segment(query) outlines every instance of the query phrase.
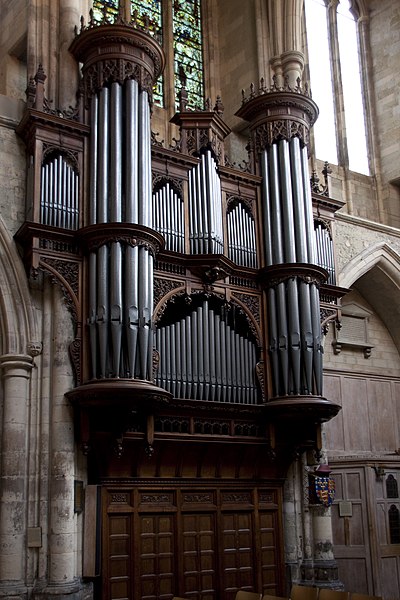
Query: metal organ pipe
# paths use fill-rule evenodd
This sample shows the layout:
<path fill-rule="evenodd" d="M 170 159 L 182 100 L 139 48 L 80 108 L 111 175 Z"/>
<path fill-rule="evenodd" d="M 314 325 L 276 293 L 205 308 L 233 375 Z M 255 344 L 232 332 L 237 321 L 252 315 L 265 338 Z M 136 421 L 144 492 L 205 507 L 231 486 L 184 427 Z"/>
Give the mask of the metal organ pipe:
<path fill-rule="evenodd" d="M 60 154 L 51 158 L 43 163 L 41 167 L 41 188 L 40 211 L 40 219 L 41 223 L 49 226 L 70 229 L 77 229 L 78 225 L 79 206 L 78 203 L 78 185 L 79 177 L 64 155 Z"/>
<path fill-rule="evenodd" d="M 220 183 L 215 161 L 210 150 L 208 150 L 201 155 L 199 164 L 189 172 L 189 199 L 190 243 L 191 253 L 196 254 L 223 253 L 222 201 Z"/>
<path fill-rule="evenodd" d="M 318 255 L 322 260 L 326 255 L 326 245 L 320 230 L 314 230 L 306 148 L 301 149 L 299 138 L 293 138 L 289 141 L 283 140 L 274 143 L 261 154 L 261 166 L 263 177 L 266 263 L 270 266 L 284 263 L 315 263 L 317 244 L 319 250 Z M 294 270 L 294 274 L 272 285 L 268 291 L 270 351 L 275 395 L 322 393 L 322 353 L 318 290 L 315 283 L 308 282 L 296 275 Z"/>
<path fill-rule="evenodd" d="M 316 264 L 317 260 L 315 241 L 313 233 L 314 227 L 314 222 L 312 210 L 312 202 L 309 172 L 307 147 L 303 147 L 301 151 L 302 167 L 302 173 L 304 196 L 305 223 L 306 225 L 306 236 L 308 248 L 308 259 L 311 264 Z"/>
<path fill-rule="evenodd" d="M 208 299 L 204 301 L 181 320 L 158 327 L 156 337 L 156 346 L 160 356 L 160 364 L 156 379 L 157 384 L 165 388 L 177 397 L 216 402 L 233 402 L 254 405 L 257 401 L 257 388 L 255 380 L 256 351 L 254 342 L 240 333 L 218 311 L 211 309 Z"/>
<path fill-rule="evenodd" d="M 147 248 L 119 241 L 108 241 L 89 255 L 89 325 L 93 378 L 123 377 L 152 380 L 153 340 L 152 320 L 153 300 L 153 256 Z M 126 222 L 152 227 L 150 143 L 150 110 L 147 92 L 139 90 L 138 82 L 128 79 L 122 84 L 113 81 L 109 87 L 103 87 L 91 100 L 91 123 L 92 129 L 90 171 L 91 178 L 90 199 L 90 224 Z M 71 199 L 72 215 L 78 215 L 73 190 L 77 188 L 76 179 L 71 181 Z"/>
<path fill-rule="evenodd" d="M 290 157 L 292 181 L 293 202 L 296 240 L 295 241 L 297 261 L 305 263 L 308 261 L 308 253 L 306 229 L 306 225 L 303 190 L 302 179 L 302 164 L 301 157 L 300 142 L 298 138 L 292 138 L 290 142 Z"/>
<path fill-rule="evenodd" d="M 228 244 L 228 253 L 229 257 L 233 262 L 246 267 L 255 268 L 257 263 L 256 258 L 255 233 L 254 219 L 240 201 L 228 211 L 227 216 Z"/>
<path fill-rule="evenodd" d="M 184 228 L 184 210 L 183 201 L 180 196 L 171 185 L 168 180 L 164 185 L 153 193 L 153 220 L 154 228 L 164 236 L 165 240 L 165 248 L 171 251 L 185 253 L 184 242 L 185 237 Z"/>

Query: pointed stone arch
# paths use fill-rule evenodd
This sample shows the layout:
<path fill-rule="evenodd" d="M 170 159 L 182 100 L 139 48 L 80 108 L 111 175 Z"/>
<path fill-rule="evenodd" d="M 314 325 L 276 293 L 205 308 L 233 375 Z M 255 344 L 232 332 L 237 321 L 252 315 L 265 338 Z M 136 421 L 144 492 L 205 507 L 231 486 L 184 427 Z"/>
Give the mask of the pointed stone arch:
<path fill-rule="evenodd" d="M 348 263 L 339 275 L 339 285 L 347 288 L 354 287 L 362 294 L 386 326 L 400 353 L 400 305 L 399 301 L 400 287 L 400 255 L 390 246 L 384 242 L 379 242 L 367 248 Z"/>
<path fill-rule="evenodd" d="M 0 354 L 14 354 L 23 355 L 32 352 L 30 346 L 37 344 L 40 339 L 37 334 L 37 325 L 28 286 L 26 274 L 15 244 L 2 218 L 0 216 L 0 325 L 1 329 Z"/>

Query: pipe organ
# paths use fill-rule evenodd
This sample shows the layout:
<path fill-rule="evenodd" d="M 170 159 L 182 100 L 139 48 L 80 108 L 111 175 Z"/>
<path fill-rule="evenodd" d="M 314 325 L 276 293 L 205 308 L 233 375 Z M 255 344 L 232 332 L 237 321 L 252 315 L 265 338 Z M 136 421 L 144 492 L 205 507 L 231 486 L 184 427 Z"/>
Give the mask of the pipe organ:
<path fill-rule="evenodd" d="M 85 452 L 99 439 L 97 433 L 105 428 L 120 448 L 124 434 L 138 433 L 151 454 L 155 436 L 155 417 L 173 418 L 182 411 L 190 421 L 200 408 L 218 421 L 230 414 L 229 432 L 235 432 L 235 420 L 245 417 L 262 432 L 257 443 L 285 445 L 287 427 L 280 427 L 280 418 L 292 418 L 291 440 L 304 436 L 295 419 L 300 416 L 309 440 L 317 437 L 306 422 L 312 413 L 312 426 L 335 415 L 340 407 L 322 397 L 322 349 L 319 288 L 329 275 L 335 281 L 331 233 L 322 221 L 314 225 L 307 153 L 308 132 L 318 113 L 314 102 L 299 90 L 254 88 L 236 115 L 250 122 L 249 162 L 239 168 L 225 156 L 224 140 L 231 132 L 222 119 L 223 105 L 218 97 L 214 109 L 188 111 L 183 101 L 171 122 L 179 127 L 180 138 L 169 149 L 156 141 L 150 128 L 153 84 L 164 68 L 164 54 L 145 21 L 134 15 L 129 23 L 120 16 L 112 23 L 92 18 L 86 26 L 83 19 L 69 50 L 82 66 L 79 113 L 74 123 L 66 116 L 44 116 L 44 74 L 39 72 L 30 92 L 35 99 L 21 126 L 28 141 L 33 204 L 28 209 L 29 219 L 19 233 L 31 270 L 41 269 L 60 282 L 76 322 L 76 337 L 70 348 L 76 375 L 76 387 L 67 395 L 80 410 L 80 433 Z M 330 200 L 321 198 L 321 210 L 326 212 Z M 328 309 L 338 315 L 329 298 Z M 270 427 L 276 427 L 278 434 L 270 435 Z"/>
<path fill-rule="evenodd" d="M 75 337 L 69 348 L 76 378 L 74 388 L 64 393 L 73 405 L 83 453 L 89 454 L 87 481 L 103 487 L 99 546 L 102 550 L 101 594 L 115 598 L 149 596 L 167 580 L 166 597 L 188 594 L 231 598 L 240 587 L 279 591 L 283 582 L 282 485 L 294 455 L 306 449 L 321 449 L 319 424 L 335 415 L 341 407 L 322 396 L 322 356 L 320 286 L 325 285 L 327 319 L 337 318 L 339 307 L 333 303 L 343 291 L 335 288 L 332 233 L 321 219 L 314 222 L 307 156 L 308 133 L 318 113 L 314 102 L 298 88 L 252 89 L 237 115 L 250 123 L 249 161 L 237 166 L 225 154 L 224 140 L 231 132 L 222 119 L 223 105 L 219 97 L 213 109 L 208 101 L 204 110 L 186 111 L 184 86 L 181 91 L 180 111 L 171 120 L 181 134 L 169 148 L 157 141 L 150 128 L 153 85 L 164 68 L 164 53 L 149 29 L 148 19 L 127 16 L 121 4 L 112 23 L 100 15 L 82 23 L 69 49 L 81 67 L 79 105 L 74 115 L 46 112 L 43 71 L 39 70 L 29 89 L 28 108 L 18 130 L 27 143 L 29 168 L 27 218 L 17 235 L 29 273 L 37 277 L 39 269 L 60 285 L 75 325 Z M 200 590 L 205 566 L 186 552 L 188 534 L 206 544 L 213 561 L 214 592 Z M 162 562 L 160 540 L 169 539 L 183 567 L 190 562 L 189 577 L 181 578 L 174 564 Z M 160 572 L 145 572 L 147 533 L 155 540 L 155 558 Z M 318 215 L 333 221 L 334 201 L 321 196 Z M 231 550 L 238 567 L 232 576 L 226 551 L 232 544 L 232 533 L 238 544 Z M 118 529 L 125 539 L 115 560 L 115 533 Z M 274 552 L 264 550 L 273 531 Z M 216 546 L 208 532 L 215 531 Z"/>
<path fill-rule="evenodd" d="M 311 201 L 310 197 L 306 147 L 301 148 L 299 139 L 295 137 L 289 140 L 282 139 L 263 150 L 260 158 L 264 181 L 264 197 L 266 218 L 270 225 L 268 233 L 265 237 L 266 259 L 267 266 L 286 264 L 307 263 L 316 264 L 316 254 Z M 310 283 L 299 277 L 293 276 L 270 287 L 268 291 L 269 303 L 270 340 L 276 395 L 322 393 L 322 349 L 320 319 L 319 295 L 316 283 Z"/>
<path fill-rule="evenodd" d="M 89 257 L 89 321 L 93 376 L 97 378 L 114 377 L 129 377 L 150 380 L 152 371 L 152 351 L 153 345 L 151 320 L 153 300 L 153 254 L 144 246 L 134 246 L 118 241 L 105 240 Z M 116 82 L 102 88 L 91 100 L 92 151 L 91 155 L 90 226 L 122 222 L 152 228 L 150 140 L 150 105 L 147 91 L 141 90 L 135 80 L 129 79 L 122 83 Z"/>
<path fill-rule="evenodd" d="M 255 227 L 254 219 L 248 209 L 240 199 L 236 199 L 230 205 L 227 212 L 228 248 L 228 255 L 231 260 L 237 264 L 246 267 L 253 268 L 257 268 L 258 263 L 257 258 L 257 253 Z"/>
<path fill-rule="evenodd" d="M 200 155 L 200 163 L 189 172 L 189 200 L 190 222 L 190 253 L 195 254 L 222 254 L 224 249 L 222 219 L 221 188 L 216 163 L 211 151 L 207 149 Z"/>
<path fill-rule="evenodd" d="M 161 183 L 163 184 L 157 186 L 153 193 L 153 215 L 154 229 L 160 233 L 165 238 L 165 249 L 172 252 L 185 253 L 185 237 L 184 202 L 181 194 L 168 180 Z"/>
<path fill-rule="evenodd" d="M 316 240 L 317 256 L 317 264 L 324 268 L 328 273 L 328 284 L 332 285 L 336 285 L 336 280 L 334 254 L 333 241 L 329 229 L 325 223 L 317 219 L 314 222 L 314 231 Z"/>
<path fill-rule="evenodd" d="M 161 322 L 157 328 L 156 337 L 156 347 L 160 355 L 160 363 L 156 380 L 157 385 L 168 390 L 174 397 L 217 402 L 232 402 L 242 404 L 257 404 L 258 390 L 255 377 L 257 347 L 248 329 L 247 322 L 232 310 L 226 311 L 218 305 L 213 306 L 208 299 L 203 299 L 193 308 L 181 305 L 174 307 L 174 315 L 177 307 L 180 319 L 165 323 Z"/>
<path fill-rule="evenodd" d="M 326 401 L 322 396 L 322 333 L 321 328 L 319 287 L 327 279 L 326 262 L 321 264 L 322 256 L 317 249 L 317 241 L 327 241 L 314 228 L 310 182 L 308 167 L 308 146 L 309 130 L 318 116 L 318 109 L 307 93 L 303 93 L 299 85 L 295 88 L 278 88 L 275 83 L 268 89 L 262 80 L 257 93 L 251 85 L 250 95 L 246 99 L 244 92 L 242 106 L 236 115 L 250 122 L 252 150 L 255 170 L 262 175 L 263 228 L 264 238 L 264 286 L 268 308 L 268 339 L 274 400 L 270 405 L 279 415 L 281 410 L 293 410 L 295 415 L 304 406 L 312 404 L 323 406 Z M 282 102 L 291 106 L 290 112 L 281 111 Z"/>
<path fill-rule="evenodd" d="M 40 212 L 40 222 L 45 225 L 75 230 L 79 227 L 79 175 L 75 166 L 70 159 L 62 154 L 54 154 L 49 157 L 46 157 L 42 164 L 41 171 L 41 189 Z"/>

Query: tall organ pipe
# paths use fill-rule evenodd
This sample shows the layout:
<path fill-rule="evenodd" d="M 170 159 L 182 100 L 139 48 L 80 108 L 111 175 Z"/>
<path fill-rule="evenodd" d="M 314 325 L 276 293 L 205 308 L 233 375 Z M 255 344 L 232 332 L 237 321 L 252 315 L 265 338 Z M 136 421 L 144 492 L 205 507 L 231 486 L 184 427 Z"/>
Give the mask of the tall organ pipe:
<path fill-rule="evenodd" d="M 290 164 L 289 143 L 285 140 L 281 140 L 279 143 L 279 163 L 281 178 L 281 184 L 282 192 L 281 197 L 283 221 L 283 234 L 285 242 L 285 262 L 292 263 L 296 261 L 295 228 L 294 214 L 292 200 L 292 192 L 290 172 Z"/>
<path fill-rule="evenodd" d="M 300 147 L 300 142 L 298 138 L 292 138 L 290 142 L 290 156 L 292 180 L 293 202 L 296 239 L 296 251 L 297 261 L 305 263 L 308 261 L 308 255 L 307 238 L 305 212 L 302 179 L 302 159 Z"/>
<path fill-rule="evenodd" d="M 223 252 L 222 211 L 222 202 L 219 176 L 216 170 L 216 165 L 210 150 L 208 150 L 201 155 L 199 164 L 189 172 L 189 201 L 190 245 L 192 253 L 197 254 L 219 253 Z"/>
<path fill-rule="evenodd" d="M 255 345 L 248 337 L 236 331 L 235 327 L 210 306 L 208 300 L 203 300 L 201 304 L 181 319 L 170 324 L 162 325 L 157 329 L 156 340 L 157 349 L 160 354 L 160 365 L 156 380 L 158 384 L 171 392 L 174 396 L 216 402 L 257 403 L 257 390 L 254 378 L 255 366 Z"/>
<path fill-rule="evenodd" d="M 98 135 L 99 148 L 98 146 L 98 186 L 97 223 L 106 223 L 108 220 L 108 196 L 109 174 L 108 170 L 109 164 L 109 91 L 106 87 L 100 91 L 99 108 Z M 100 362 L 100 378 L 106 378 L 108 371 L 108 334 L 109 312 L 109 291 L 108 286 L 109 264 L 108 249 L 106 245 L 99 247 L 97 258 L 97 312 L 96 317 L 98 333 Z"/>
<path fill-rule="evenodd" d="M 89 255 L 89 327 L 92 356 L 92 370 L 95 377 L 123 377 L 151 379 L 153 364 L 153 341 L 152 320 L 153 298 L 153 257 L 148 247 L 133 245 L 125 242 L 110 240 Z M 125 222 L 152 228 L 150 140 L 150 111 L 148 93 L 140 90 L 136 81 L 128 80 L 122 84 L 115 82 L 101 89 L 91 102 L 91 122 L 92 128 L 91 155 L 90 224 Z M 73 211 L 76 206 L 72 200 Z"/>
<path fill-rule="evenodd" d="M 311 198 L 308 180 L 308 169 L 306 149 L 301 149 L 300 142 L 296 137 L 289 141 L 281 140 L 273 144 L 261 153 L 261 166 L 263 181 L 265 235 L 265 256 L 267 265 L 271 266 L 283 263 L 315 263 L 316 255 L 316 238 L 321 249 L 321 256 L 325 256 L 326 250 L 322 235 L 314 233 Z M 269 337 L 275 393 L 279 395 L 322 393 L 322 357 L 318 291 L 316 284 L 307 282 L 299 278 L 294 271 L 293 275 L 274 284 L 268 293 L 269 305 Z"/>
<path fill-rule="evenodd" d="M 111 124 L 110 173 L 110 185 L 111 195 L 110 218 L 112 222 L 121 222 L 122 216 L 122 102 L 122 92 L 120 83 L 113 83 L 111 86 L 111 101 L 110 120 Z M 111 269 L 111 283 L 110 298 L 111 308 L 110 312 L 111 322 L 111 332 L 113 355 L 113 372 L 114 376 L 118 377 L 120 372 L 120 366 L 122 334 L 122 250 L 120 242 L 113 242 L 111 245 L 110 265 Z"/>

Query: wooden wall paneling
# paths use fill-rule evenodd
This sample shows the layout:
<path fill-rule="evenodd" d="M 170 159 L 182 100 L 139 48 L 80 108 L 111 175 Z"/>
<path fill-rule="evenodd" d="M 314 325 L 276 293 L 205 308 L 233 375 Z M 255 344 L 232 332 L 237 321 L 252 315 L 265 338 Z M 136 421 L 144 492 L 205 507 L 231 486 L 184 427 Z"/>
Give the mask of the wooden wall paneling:
<path fill-rule="evenodd" d="M 377 540 L 377 560 L 381 566 L 381 578 L 378 582 L 379 588 L 379 593 L 389 600 L 399 599 L 400 595 L 400 544 L 395 543 L 391 543 L 389 523 L 389 509 L 393 505 L 400 510 L 400 498 L 394 498 L 388 497 L 386 483 L 388 476 L 391 475 L 398 481 L 398 490 L 400 493 L 400 470 L 394 467 L 385 469 L 385 473 L 382 478 L 376 478 L 375 473 L 371 475 L 375 480 L 375 509 Z"/>
<path fill-rule="evenodd" d="M 390 556 L 386 557 L 382 557 L 381 569 L 382 573 L 382 593 L 385 600 L 398 600 L 400 592 L 400 561 L 399 556 Z"/>
<path fill-rule="evenodd" d="M 329 449 L 340 450 L 344 450 L 345 448 L 344 426 L 343 419 L 343 409 L 337 415 L 324 426 L 326 431 L 327 445 Z M 341 387 L 342 377 L 339 375 L 324 374 L 324 394 L 333 402 L 342 406 L 342 394 Z"/>
<path fill-rule="evenodd" d="M 390 381 L 380 380 L 370 380 L 368 384 L 368 402 L 369 420 L 371 431 L 371 448 L 374 452 L 394 450 L 396 447 L 396 423 L 393 417 L 396 413 L 396 409 L 392 395 L 392 387 Z"/>
<path fill-rule="evenodd" d="M 283 575 L 280 521 L 281 491 L 277 488 L 203 486 L 190 487 L 170 480 L 168 484 L 112 486 L 103 489 L 105 509 L 103 513 L 103 600 L 159 600 L 188 595 L 194 600 L 234 600 L 238 589 L 280 591 Z"/>
<path fill-rule="evenodd" d="M 174 596 L 176 571 L 175 558 L 175 541 L 174 528 L 175 514 L 140 514 L 140 547 L 138 559 L 140 563 L 140 594 L 137 599 L 156 600 Z"/>
<path fill-rule="evenodd" d="M 215 551 L 216 545 L 216 534 L 215 513 L 208 512 L 199 514 L 193 513 L 182 514 L 182 545 L 183 567 L 182 575 L 183 583 L 183 589 L 185 593 L 195 594 L 205 600 L 215 600 L 217 591 L 217 567 L 216 563 L 217 559 Z"/>
<path fill-rule="evenodd" d="M 133 515 L 134 511 L 131 490 L 114 488 L 109 490 L 103 490 L 103 534 L 102 538 L 103 546 L 103 577 L 102 594 L 103 600 L 117 600 L 123 598 L 133 598 L 133 557 L 134 553 L 133 538 Z"/>
<path fill-rule="evenodd" d="M 353 377 L 343 376 L 342 387 L 343 395 L 342 399 L 345 440 L 345 450 L 350 451 L 364 451 L 371 450 L 370 430 L 367 395 L 368 391 L 367 383 L 364 379 Z"/>
<path fill-rule="evenodd" d="M 396 381 L 392 382 L 392 393 L 394 401 L 394 412 L 393 416 L 396 421 L 396 425 L 395 431 L 396 435 L 395 448 L 398 449 L 400 448 L 400 382 Z"/>
<path fill-rule="evenodd" d="M 362 467 L 334 469 L 333 473 L 335 480 L 339 482 L 338 491 L 332 511 L 333 527 L 334 553 L 338 563 L 339 573 L 339 578 L 344 584 L 346 590 L 364 593 L 368 593 L 372 586 L 371 565 L 369 542 L 369 524 L 366 500 L 366 486 L 364 470 Z M 340 516 L 340 508 L 343 501 L 351 502 L 351 516 Z"/>

